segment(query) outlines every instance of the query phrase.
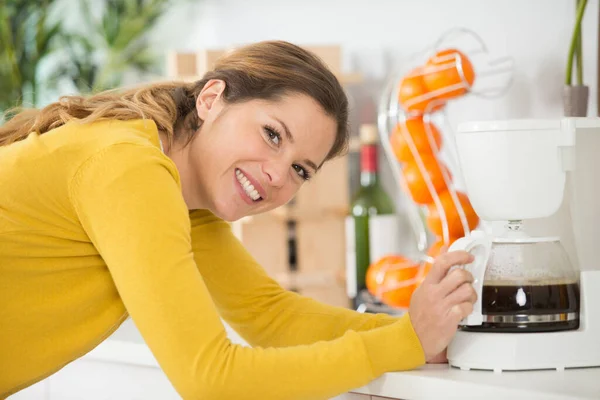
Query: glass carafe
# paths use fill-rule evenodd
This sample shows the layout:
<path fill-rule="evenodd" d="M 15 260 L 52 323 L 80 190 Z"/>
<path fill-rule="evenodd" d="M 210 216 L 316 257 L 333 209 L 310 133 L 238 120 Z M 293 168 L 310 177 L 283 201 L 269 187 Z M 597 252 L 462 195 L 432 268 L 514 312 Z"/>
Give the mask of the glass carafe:
<path fill-rule="evenodd" d="M 579 328 L 579 272 L 574 269 L 559 239 L 555 237 L 529 237 L 523 234 L 516 237 L 493 238 L 481 289 L 481 305 L 482 325 L 462 326 L 463 330 L 486 332 L 546 332 L 575 329 Z"/>

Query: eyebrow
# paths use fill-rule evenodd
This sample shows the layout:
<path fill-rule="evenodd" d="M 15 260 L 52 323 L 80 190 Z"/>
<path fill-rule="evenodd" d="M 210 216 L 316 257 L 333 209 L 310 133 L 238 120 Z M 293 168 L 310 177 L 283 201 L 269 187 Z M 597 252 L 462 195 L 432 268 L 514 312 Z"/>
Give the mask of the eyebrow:
<path fill-rule="evenodd" d="M 274 118 L 284 129 L 286 137 L 291 143 L 295 142 L 294 138 L 286 124 L 281 120 L 275 117 Z M 316 172 L 319 170 L 319 167 L 312 161 L 308 159 L 305 159 L 304 162 L 306 164 L 310 167 Z"/>

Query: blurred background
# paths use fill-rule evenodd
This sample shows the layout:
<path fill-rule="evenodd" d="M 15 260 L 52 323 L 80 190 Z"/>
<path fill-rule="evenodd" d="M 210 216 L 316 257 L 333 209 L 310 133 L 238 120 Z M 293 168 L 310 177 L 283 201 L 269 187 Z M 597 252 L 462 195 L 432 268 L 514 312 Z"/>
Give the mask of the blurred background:
<path fill-rule="evenodd" d="M 286 40 L 317 51 L 341 79 L 350 99 L 352 140 L 348 155 L 330 164 L 283 210 L 233 223 L 233 230 L 262 265 L 282 286 L 327 303 L 367 311 L 402 313 L 409 303 L 415 276 L 407 277 L 411 290 L 401 287 L 386 301 L 365 289 L 366 269 L 382 259 L 371 255 L 366 265 L 356 265 L 357 245 L 373 249 L 373 241 L 386 244 L 377 254 L 398 257 L 386 262 L 421 267 L 428 261 L 424 254 L 442 239 L 426 227 L 427 242 L 421 244 L 415 230 L 415 218 L 424 223 L 431 211 L 403 189 L 397 173 L 402 170 L 386 142 L 390 134 L 378 123 L 385 101 L 398 95 L 388 88 L 398 86 L 402 77 L 429 60 L 427 51 L 444 49 L 434 46 L 449 32 L 462 28 L 480 37 L 491 57 L 511 60 L 509 76 L 496 96 L 482 96 L 470 91 L 445 103 L 443 109 L 431 116 L 443 138 L 442 155 L 460 191 L 460 171 L 452 154 L 452 135 L 459 123 L 471 120 L 522 118 L 556 118 L 566 115 L 564 91 L 571 83 L 565 78 L 577 17 L 578 0 L 419 0 L 306 0 L 302 1 L 254 0 L 0 0 L 0 113 L 18 105 L 42 107 L 66 94 L 87 94 L 113 88 L 166 79 L 193 79 L 203 73 L 220 53 L 237 46 L 263 40 Z M 377 144 L 377 183 L 393 205 L 385 212 L 394 216 L 393 225 L 360 239 L 352 224 L 357 221 L 354 209 L 361 186 L 361 150 L 370 144 L 363 133 L 374 128 L 379 136 Z M 581 20 L 579 73 L 581 82 L 589 88 L 587 116 L 598 116 L 598 96 L 599 0 L 589 0 Z M 30 390 L 32 398 L 151 398 L 132 389 L 134 394 L 111 397 L 99 381 L 82 378 L 83 364 L 77 364 L 84 384 L 72 386 L 72 375 L 57 375 L 54 386 L 44 381 Z M 143 342 L 130 320 L 112 337 L 113 341 L 90 356 L 106 361 L 121 359 L 126 364 L 157 367 L 144 347 L 117 347 L 128 343 L 143 346 Z M 99 374 L 117 381 L 122 374 L 114 369 Z M 127 370 L 131 380 L 143 372 Z M 160 398 L 168 398 L 173 394 L 167 389 Z M 471 56 L 467 45 L 459 49 Z M 94 396 L 87 385 L 97 388 Z M 369 298 L 360 300 L 361 291 Z M 13 398 L 28 398 L 23 393 Z"/>
<path fill-rule="evenodd" d="M 325 44 L 342 46 L 343 71 L 363 73 L 366 80 L 357 88 L 367 96 L 379 97 L 383 82 L 393 67 L 401 67 L 403 61 L 437 40 L 442 33 L 457 26 L 469 28 L 478 33 L 494 53 L 514 56 L 517 66 L 515 83 L 506 96 L 494 102 L 480 102 L 475 99 L 465 99 L 452 105 L 453 117 L 457 122 L 476 114 L 478 118 L 530 117 L 551 116 L 561 112 L 561 85 L 575 17 L 575 0 L 482 1 L 468 0 L 438 1 L 434 0 L 408 1 L 379 0 L 365 1 L 308 0 L 301 2 L 266 0 L 131 0 L 77 1 L 55 0 L 4 0 L 0 8 L 2 14 L 1 107 L 13 104 L 22 94 L 24 103 L 41 106 L 55 99 L 57 95 L 105 88 L 142 81 L 166 73 L 166 53 L 172 50 L 191 51 L 208 48 L 224 48 L 260 40 L 281 39 L 308 45 Z M 595 88 L 597 49 L 597 1 L 590 0 L 582 25 L 585 81 Z M 596 99 L 591 96 L 592 109 Z"/>

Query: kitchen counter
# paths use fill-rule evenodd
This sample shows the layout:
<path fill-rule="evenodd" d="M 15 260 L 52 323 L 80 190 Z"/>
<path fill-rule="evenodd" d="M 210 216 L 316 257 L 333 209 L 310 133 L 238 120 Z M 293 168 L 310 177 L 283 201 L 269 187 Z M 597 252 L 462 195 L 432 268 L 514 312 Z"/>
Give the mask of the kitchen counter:
<path fill-rule="evenodd" d="M 497 373 L 486 371 L 463 371 L 444 364 L 425 366 L 414 371 L 391 373 L 386 374 L 367 385 L 352 391 L 353 395 L 341 395 L 336 400 L 354 399 L 377 400 L 381 398 L 404 399 L 468 399 L 503 400 L 507 399 L 546 400 L 600 400 L 600 368 L 575 369 L 562 371 L 538 371 Z M 158 368 L 158 364 L 131 321 L 126 321 L 118 331 L 95 349 L 83 357 L 84 360 L 118 363 Z M 236 343 L 245 345 L 244 341 L 232 330 L 226 326 L 231 340 Z"/>
<path fill-rule="evenodd" d="M 487 371 L 465 371 L 450 367 L 446 363 L 437 365 L 427 365 L 420 369 L 407 372 L 388 373 L 367 385 L 352 392 L 375 396 L 381 396 L 396 399 L 473 399 L 498 400 L 513 399 L 536 400 L 600 400 L 600 368 L 588 368 L 559 371 L 533 371 L 496 373 Z"/>

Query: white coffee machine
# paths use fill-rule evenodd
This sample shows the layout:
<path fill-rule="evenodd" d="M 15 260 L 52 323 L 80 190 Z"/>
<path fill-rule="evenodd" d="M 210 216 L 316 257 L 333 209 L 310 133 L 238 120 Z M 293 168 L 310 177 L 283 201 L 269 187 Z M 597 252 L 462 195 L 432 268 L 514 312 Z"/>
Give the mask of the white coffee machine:
<path fill-rule="evenodd" d="M 492 371 L 600 367 L 600 185 L 600 122 L 600 118 L 566 118 L 551 120 L 516 120 L 461 123 L 456 133 L 456 143 L 460 165 L 470 200 L 481 219 L 492 224 L 493 230 L 476 231 L 454 243 L 448 251 L 463 249 L 475 254 L 475 262 L 464 267 L 473 273 L 478 297 L 473 313 L 465 319 L 448 349 L 449 365 L 463 369 L 480 369 Z"/>

